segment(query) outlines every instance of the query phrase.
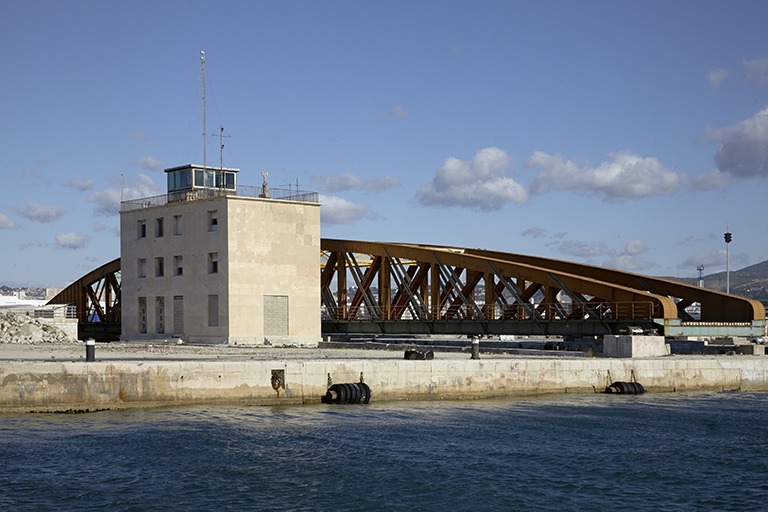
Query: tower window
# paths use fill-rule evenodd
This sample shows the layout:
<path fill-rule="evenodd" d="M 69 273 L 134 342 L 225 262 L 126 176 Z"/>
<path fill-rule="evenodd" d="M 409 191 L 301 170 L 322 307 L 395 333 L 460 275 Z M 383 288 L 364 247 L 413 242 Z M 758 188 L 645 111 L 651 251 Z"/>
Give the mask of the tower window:
<path fill-rule="evenodd" d="M 164 236 L 164 220 L 162 217 L 156 219 L 155 230 L 155 236 L 159 238 Z"/>
<path fill-rule="evenodd" d="M 217 231 L 218 227 L 218 214 L 217 210 L 213 210 L 208 212 L 208 230 L 211 231 Z"/>
<path fill-rule="evenodd" d="M 208 274 L 218 274 L 218 253 L 209 253 L 208 262 Z"/>

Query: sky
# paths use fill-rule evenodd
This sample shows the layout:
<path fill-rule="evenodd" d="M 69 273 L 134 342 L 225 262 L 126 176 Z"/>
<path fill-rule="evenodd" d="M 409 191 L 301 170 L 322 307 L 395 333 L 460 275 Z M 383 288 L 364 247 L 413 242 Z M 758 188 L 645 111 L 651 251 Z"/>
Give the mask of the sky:
<path fill-rule="evenodd" d="M 768 218 L 765 213 L 768 172 L 768 1 L 551 1 L 223 2 L 201 1 L 33 1 L 4 3 L 1 44 L 0 168 L 6 185 L 0 188 L 0 285 L 61 288 L 119 255 L 119 200 L 165 194 L 165 168 L 203 162 L 202 81 L 200 51 L 206 51 L 206 164 L 240 168 L 239 184 L 258 186 L 265 170 L 271 188 L 296 187 L 321 193 L 322 237 L 472 247 L 575 261 L 658 276 L 695 277 L 700 264 L 706 274 L 726 270 L 726 229 L 734 234 L 729 249 L 731 271 L 768 259 Z"/>

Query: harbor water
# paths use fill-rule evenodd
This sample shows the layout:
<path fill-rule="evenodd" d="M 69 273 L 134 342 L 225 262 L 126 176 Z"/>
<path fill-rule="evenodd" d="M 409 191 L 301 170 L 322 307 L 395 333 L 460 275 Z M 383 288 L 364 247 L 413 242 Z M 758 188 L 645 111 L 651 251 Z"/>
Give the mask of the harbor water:
<path fill-rule="evenodd" d="M 0 511 L 97 510 L 121 511 L 190 510 L 319 510 L 399 511 L 464 510 L 722 510 L 755 511 L 768 509 L 768 394 L 739 392 L 649 394 L 637 396 L 586 394 L 454 402 L 393 402 L 362 405 L 319 405 L 288 407 L 196 407 L 100 412 L 74 415 L 56 414 L 0 415 Z"/>

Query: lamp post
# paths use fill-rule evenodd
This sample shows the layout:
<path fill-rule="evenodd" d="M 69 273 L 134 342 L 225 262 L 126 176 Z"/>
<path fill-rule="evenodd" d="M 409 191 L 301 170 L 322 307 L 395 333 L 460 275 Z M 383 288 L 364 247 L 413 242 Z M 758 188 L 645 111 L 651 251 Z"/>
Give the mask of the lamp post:
<path fill-rule="evenodd" d="M 729 269 L 729 245 L 732 240 L 732 233 L 729 232 L 729 228 L 727 224 L 727 229 L 725 235 L 724 233 L 724 237 L 726 244 L 727 249 L 726 264 L 726 293 L 730 293 Z"/>

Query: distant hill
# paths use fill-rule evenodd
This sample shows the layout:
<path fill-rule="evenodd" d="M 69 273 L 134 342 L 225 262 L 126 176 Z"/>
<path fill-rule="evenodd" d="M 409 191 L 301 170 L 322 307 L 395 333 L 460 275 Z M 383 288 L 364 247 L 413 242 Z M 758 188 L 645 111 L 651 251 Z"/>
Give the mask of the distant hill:
<path fill-rule="evenodd" d="M 762 302 L 768 305 L 768 260 L 737 270 L 731 270 L 730 275 L 730 293 L 757 300 Z M 703 284 L 705 288 L 725 292 L 726 290 L 727 279 L 725 270 L 717 273 L 710 274 L 703 277 Z M 662 277 L 662 278 L 695 286 L 699 283 L 697 278 Z"/>

